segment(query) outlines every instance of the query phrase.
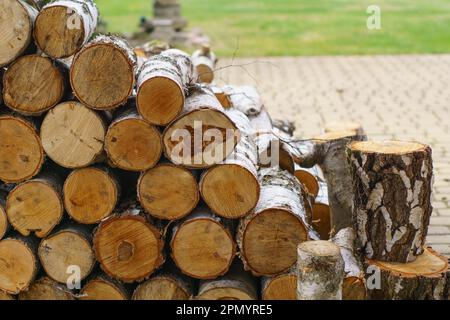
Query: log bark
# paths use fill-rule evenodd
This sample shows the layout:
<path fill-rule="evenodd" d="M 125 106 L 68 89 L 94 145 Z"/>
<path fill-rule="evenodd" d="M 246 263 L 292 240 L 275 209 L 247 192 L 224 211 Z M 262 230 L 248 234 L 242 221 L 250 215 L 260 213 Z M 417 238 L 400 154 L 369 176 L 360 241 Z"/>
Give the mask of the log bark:
<path fill-rule="evenodd" d="M 38 301 L 47 300 L 59 301 L 66 300 L 75 300 L 73 293 L 69 291 L 66 287 L 47 277 L 42 277 L 31 285 L 27 291 L 22 292 L 18 295 L 19 300 L 40 300 Z"/>
<path fill-rule="evenodd" d="M 163 137 L 164 151 L 166 158 L 176 164 L 195 169 L 203 168 L 207 168 L 221 162 L 229 156 L 234 150 L 240 138 L 239 131 L 236 126 L 225 113 L 223 108 L 211 90 L 205 86 L 197 86 L 186 100 L 183 113 L 168 126 L 164 129 Z"/>
<path fill-rule="evenodd" d="M 0 117 L 0 180 L 6 183 L 18 183 L 31 178 L 38 174 L 44 161 L 44 151 L 36 127 L 32 121 L 24 118 L 3 113 Z"/>
<path fill-rule="evenodd" d="M 228 98 L 232 107 L 242 112 L 248 116 L 258 116 L 261 112 L 263 108 L 263 104 L 260 96 L 256 88 L 252 86 L 231 86 L 229 85 L 222 88 Z"/>
<path fill-rule="evenodd" d="M 226 113 L 236 125 L 241 133 L 241 139 L 233 153 L 221 163 L 205 171 L 200 180 L 200 191 L 204 200 L 208 206 L 214 213 L 222 217 L 231 219 L 242 218 L 255 208 L 259 198 L 260 192 L 257 169 L 257 156 L 256 147 L 250 135 L 249 135 L 251 128 L 248 118 L 241 112 L 237 110 L 231 110 Z"/>
<path fill-rule="evenodd" d="M 2 30 L 0 37 L 0 67 L 6 66 L 13 61 L 26 52 L 32 43 L 32 35 L 34 22 L 38 13 L 38 11 L 24 1 L 20 0 L 5 0 L 0 3 L 0 30 Z"/>
<path fill-rule="evenodd" d="M 132 299 L 135 300 L 189 300 L 193 295 L 191 282 L 177 273 L 165 272 L 153 277 L 139 285 L 134 291 Z"/>
<path fill-rule="evenodd" d="M 328 240 L 333 233 L 332 226 L 331 217 L 331 213 L 328 198 L 328 188 L 325 182 L 319 182 L 319 192 L 317 196 L 312 205 L 312 225 L 314 229 L 319 233 L 321 240 Z"/>
<path fill-rule="evenodd" d="M 152 57 L 143 64 L 138 73 L 137 80 L 137 109 L 141 116 L 147 121 L 156 125 L 167 125 L 173 120 L 182 112 L 185 101 L 185 95 L 192 80 L 193 74 L 193 69 L 192 62 L 189 55 L 179 50 L 173 49 L 169 49 L 158 55 Z"/>
<path fill-rule="evenodd" d="M 90 108 L 101 110 L 110 110 L 126 103 L 128 99 L 131 95 L 134 87 L 134 79 L 137 60 L 135 53 L 125 40 L 114 36 L 99 35 L 87 44 L 77 53 L 73 59 L 70 72 L 70 78 L 73 91 L 78 100 Z"/>
<path fill-rule="evenodd" d="M 163 237 L 159 229 L 143 216 L 142 211 L 139 207 L 135 207 L 128 210 L 119 215 L 113 216 L 103 221 L 99 226 L 95 232 L 93 241 L 96 257 L 105 273 L 110 276 L 126 283 L 143 280 L 150 276 L 164 262 L 164 258 L 162 250 L 164 243 Z"/>
<path fill-rule="evenodd" d="M 137 112 L 134 108 L 129 108 L 120 114 L 113 120 L 108 129 L 105 140 L 105 150 L 112 164 L 120 169 L 132 171 L 145 171 L 155 166 L 161 158 L 162 152 L 162 146 L 161 135 L 158 129 L 154 126 L 146 122 Z"/>
<path fill-rule="evenodd" d="M 35 239 L 29 238 L 15 237 L 1 240 L 0 243 L 0 265 L 0 291 L 3 291 L 9 294 L 17 294 L 28 289 L 34 280 L 39 270 L 39 262 L 36 254 L 37 246 Z"/>
<path fill-rule="evenodd" d="M 85 167 L 97 161 L 102 154 L 106 130 L 105 120 L 99 114 L 77 102 L 72 101 L 59 104 L 46 115 L 43 121 L 40 134 L 43 146 L 46 153 L 54 162 L 63 167 L 71 169 Z"/>
<path fill-rule="evenodd" d="M 191 171 L 179 166 L 169 163 L 162 163 L 153 168 L 143 173 L 138 180 L 137 192 L 139 201 L 147 213 L 156 218 L 170 221 L 180 219 L 191 213 L 197 205 L 200 199 L 199 190 L 196 178 L 196 172 Z"/>
<path fill-rule="evenodd" d="M 28 236 L 33 233 L 40 238 L 46 237 L 61 220 L 63 216 L 64 208 L 62 198 L 62 185 L 60 179 L 56 174 L 48 172 L 44 172 L 34 178 L 18 185 L 9 193 L 6 203 L 6 210 L 9 222 L 14 229 L 24 236 Z"/>
<path fill-rule="evenodd" d="M 195 72 L 195 76 L 198 82 L 205 83 L 209 83 L 213 82 L 214 78 L 214 72 L 217 61 L 217 58 L 215 54 L 211 49 L 209 45 L 203 45 L 201 49 L 195 51 L 192 55 L 192 60 Z"/>
<path fill-rule="evenodd" d="M 112 171 L 103 166 L 94 166 L 85 168 L 77 169 L 71 172 L 64 183 L 63 190 L 65 207 L 69 216 L 79 223 L 84 224 L 94 224 L 98 223 L 102 220 L 111 215 L 117 203 L 120 196 L 120 186 L 116 177 Z"/>
<path fill-rule="evenodd" d="M 93 277 L 87 282 L 81 290 L 78 299 L 81 300 L 129 300 L 129 295 L 128 290 L 123 284 L 118 281 L 111 278 L 104 274 L 100 274 Z"/>
<path fill-rule="evenodd" d="M 298 247 L 298 252 L 297 277 L 298 282 L 297 289 L 297 296 L 299 300 L 342 300 L 342 288 L 344 276 L 344 262 L 338 246 L 328 241 L 318 240 L 320 241 L 309 241 L 301 243 Z"/>
<path fill-rule="evenodd" d="M 82 225 L 69 224 L 60 227 L 49 236 L 42 240 L 38 249 L 38 253 L 41 264 L 47 275 L 54 280 L 58 282 L 66 285 L 69 277 L 73 274 L 67 272 L 70 266 L 78 266 L 80 270 L 80 280 L 84 279 L 91 273 L 95 263 L 95 257 L 92 247 L 91 230 Z"/>
<path fill-rule="evenodd" d="M 19 58 L 10 65 L 4 75 L 3 80 L 3 96 L 5 104 L 11 109 L 25 115 L 39 115 L 43 112 L 49 110 L 62 100 L 66 87 L 66 70 L 62 65 L 46 57 L 38 55 L 28 55 Z"/>
<path fill-rule="evenodd" d="M 410 142 L 386 141 L 388 142 L 368 142 L 352 143 L 349 147 L 350 161 L 352 168 L 354 182 L 354 222 L 360 244 L 365 256 L 370 259 L 394 262 L 410 262 L 415 260 L 418 255 L 422 254 L 432 210 L 431 201 L 431 194 L 433 170 L 430 147 L 422 144 Z"/>
<path fill-rule="evenodd" d="M 295 267 L 293 267 L 287 272 L 277 276 L 273 277 L 263 277 L 261 281 L 261 288 L 262 300 L 297 300 L 297 277 Z"/>
<path fill-rule="evenodd" d="M 301 242 L 307 240 L 310 227 L 307 222 L 306 212 L 301 195 L 301 187 L 296 178 L 286 171 L 282 171 L 275 168 L 262 170 L 260 174 L 261 192 L 259 201 L 254 211 L 240 221 L 237 237 L 237 242 L 240 249 L 240 255 L 246 270 L 251 270 L 254 275 L 272 276 L 283 273 L 290 269 L 297 259 L 296 247 Z"/>
<path fill-rule="evenodd" d="M 425 248 L 423 254 L 417 257 L 415 261 L 407 263 L 394 263 L 371 260 L 366 261 L 368 271 L 366 275 L 369 298 L 375 300 L 380 300 L 384 299 L 391 300 L 443 300 L 448 299 L 448 295 L 445 289 L 447 282 L 448 263 L 446 258 L 438 254 L 430 248 Z M 377 278 L 379 282 L 377 286 Z"/>
<path fill-rule="evenodd" d="M 206 280 L 200 281 L 198 292 L 196 299 L 201 300 L 257 300 L 258 298 L 257 283 L 255 278 L 249 273 L 244 270 L 241 264 L 236 260 L 231 267 L 227 274 L 214 280 Z"/>
<path fill-rule="evenodd" d="M 343 283 L 342 294 L 343 300 L 365 300 L 367 297 L 367 293 L 364 269 L 359 259 L 358 253 L 355 250 L 355 246 L 356 234 L 353 228 L 349 227 L 349 228 L 342 229 L 330 240 L 338 246 L 339 246 L 344 263 L 344 267 L 345 275 Z"/>
<path fill-rule="evenodd" d="M 236 246 L 233 238 L 233 234 L 229 225 L 224 224 L 225 222 L 209 213 L 207 209 L 198 208 L 198 210 L 174 226 L 170 246 L 172 259 L 180 270 L 186 275 L 198 279 L 213 279 L 225 274 L 228 270 L 236 254 Z"/>
<path fill-rule="evenodd" d="M 38 48 L 51 57 L 55 59 L 66 58 L 75 54 L 85 45 L 94 33 L 97 25 L 99 14 L 98 10 L 93 0 L 58 0 L 45 5 L 41 10 L 35 21 L 34 36 Z"/>

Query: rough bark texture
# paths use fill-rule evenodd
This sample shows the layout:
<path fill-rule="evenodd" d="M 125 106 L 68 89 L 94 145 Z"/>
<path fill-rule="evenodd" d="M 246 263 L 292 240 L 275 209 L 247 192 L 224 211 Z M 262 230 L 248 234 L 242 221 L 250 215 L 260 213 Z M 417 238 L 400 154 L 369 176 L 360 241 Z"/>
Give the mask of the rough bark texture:
<path fill-rule="evenodd" d="M 184 107 L 183 113 L 168 126 L 166 128 L 163 134 L 164 153 L 169 160 L 176 164 L 180 164 L 190 168 L 207 168 L 221 162 L 229 156 L 234 150 L 240 138 L 239 131 L 236 126 L 225 113 L 224 109 L 211 90 L 205 86 L 197 85 L 192 91 L 191 95 L 187 98 Z"/>
<path fill-rule="evenodd" d="M 258 92 L 255 87 L 251 86 L 226 86 L 222 88 L 226 95 L 227 95 L 232 107 L 242 112 L 248 116 L 257 116 L 262 111 L 263 105 L 261 98 Z"/>
<path fill-rule="evenodd" d="M 47 300 L 52 300 L 56 301 L 67 300 L 75 300 L 73 293 L 69 291 L 65 285 L 58 284 L 57 282 L 47 277 L 43 277 L 33 283 L 27 291 L 22 292 L 18 295 L 19 300 L 40 300 L 38 301 Z"/>
<path fill-rule="evenodd" d="M 133 91 L 134 85 L 135 71 L 137 63 L 137 59 L 135 53 L 125 40 L 114 36 L 99 35 L 82 48 L 73 59 L 70 72 L 70 79 L 73 91 L 78 100 L 90 108 L 102 110 L 110 110 L 126 103 Z"/>
<path fill-rule="evenodd" d="M 345 275 L 343 285 L 342 294 L 343 300 L 365 300 L 367 296 L 367 292 L 364 269 L 359 259 L 358 253 L 355 250 L 355 246 L 356 234 L 353 228 L 350 227 L 342 229 L 330 240 L 338 246 L 339 246 L 344 263 L 345 269 L 344 267 Z"/>
<path fill-rule="evenodd" d="M 261 170 L 260 174 L 261 192 L 259 201 L 254 211 L 240 221 L 238 232 L 236 237 L 240 250 L 240 255 L 246 269 L 257 275 L 273 276 L 285 272 L 290 269 L 297 259 L 296 247 L 299 243 L 308 239 L 308 235 L 311 228 L 307 222 L 306 212 L 301 195 L 301 187 L 297 179 L 288 172 L 273 168 Z"/>
<path fill-rule="evenodd" d="M 34 35 L 38 47 L 49 56 L 55 59 L 66 58 L 73 55 L 81 49 L 89 40 L 95 31 L 97 24 L 99 13 L 94 1 L 92 0 L 58 0 L 45 5 L 40 12 L 36 19 Z"/>
<path fill-rule="evenodd" d="M 188 276 L 199 279 L 213 279 L 226 273 L 235 257 L 236 251 L 236 246 L 233 238 L 231 226 L 226 224 L 226 222 L 210 214 L 207 209 L 201 208 L 174 226 L 170 246 L 172 259 L 181 271 Z"/>
<path fill-rule="evenodd" d="M 448 262 L 446 258 L 436 253 L 430 248 L 425 248 L 423 254 L 418 257 L 415 261 L 408 263 L 392 263 L 370 260 L 365 263 L 368 271 L 366 275 L 369 298 L 376 300 L 386 299 L 387 300 L 448 300 Z"/>
<path fill-rule="evenodd" d="M 297 296 L 299 300 L 342 300 L 342 288 L 344 277 L 344 262 L 338 246 L 330 242 L 318 240 L 320 241 L 309 241 L 302 243 L 298 247 L 298 252 L 297 275 L 298 279 L 297 292 Z"/>
<path fill-rule="evenodd" d="M 354 183 L 354 222 L 361 247 L 367 258 L 376 260 L 396 262 L 410 262 L 423 252 L 423 247 L 427 233 L 430 217 L 432 212 L 431 199 L 432 177 L 433 173 L 431 153 L 431 147 L 417 143 L 395 142 L 367 142 L 365 143 L 354 143 L 349 146 L 350 162 L 352 168 Z"/>
<path fill-rule="evenodd" d="M 22 0 L 3 0 L 0 4 L 0 30 L 2 30 L 0 37 L 0 67 L 6 66 L 22 54 L 26 52 L 32 42 L 32 35 L 34 22 L 38 13 L 36 9 Z"/>
<path fill-rule="evenodd" d="M 214 79 L 214 74 L 215 66 L 217 62 L 217 58 L 215 54 L 210 49 L 210 45 L 205 45 L 200 49 L 195 51 L 192 55 L 192 60 L 194 68 L 195 77 L 198 82 L 207 83 L 211 83 Z"/>

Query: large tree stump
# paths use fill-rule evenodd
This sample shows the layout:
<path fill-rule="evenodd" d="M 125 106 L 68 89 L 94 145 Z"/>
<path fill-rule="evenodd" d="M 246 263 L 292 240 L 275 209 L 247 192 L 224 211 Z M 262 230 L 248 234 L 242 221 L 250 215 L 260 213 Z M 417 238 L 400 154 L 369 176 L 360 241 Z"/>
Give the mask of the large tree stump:
<path fill-rule="evenodd" d="M 367 260 L 367 271 L 366 276 L 369 296 L 371 299 L 404 300 L 437 300 L 448 299 L 448 292 L 445 290 L 448 285 L 447 271 L 448 273 L 448 263 L 446 258 L 433 251 L 431 248 L 425 248 L 423 253 L 413 262 L 403 263 L 386 262 L 371 260 Z"/>
<path fill-rule="evenodd" d="M 164 257 L 162 251 L 164 242 L 160 231 L 143 217 L 140 209 L 129 209 L 119 216 L 115 216 L 107 219 L 100 224 L 94 235 L 94 248 L 96 256 L 104 272 L 110 276 L 126 283 L 143 280 L 150 276 L 164 261 Z"/>
<path fill-rule="evenodd" d="M 104 274 L 100 274 L 91 278 L 82 288 L 78 297 L 79 300 L 129 300 L 129 293 L 127 289 L 123 284 L 116 280 L 112 279 Z"/>
<path fill-rule="evenodd" d="M 250 135 L 251 128 L 249 120 L 242 112 L 235 110 L 231 110 L 226 113 L 237 126 L 241 133 L 241 139 L 233 153 L 221 163 L 205 171 L 200 180 L 200 191 L 204 200 L 208 206 L 216 214 L 225 218 L 235 219 L 243 217 L 254 209 L 259 199 L 260 191 L 257 169 L 257 157 L 256 148 Z"/>
<path fill-rule="evenodd" d="M 110 110 L 126 103 L 132 93 L 134 85 L 134 78 L 137 59 L 135 53 L 125 40 L 114 36 L 99 35 L 82 48 L 75 56 L 72 63 L 70 73 L 70 78 L 73 91 L 75 95 L 82 103 L 91 108 L 101 110 Z"/>
<path fill-rule="evenodd" d="M 344 263 L 344 267 L 345 275 L 343 283 L 342 294 L 343 300 L 365 300 L 367 296 L 367 292 L 365 278 L 365 274 L 363 270 L 363 267 L 359 259 L 360 258 L 354 248 L 355 246 L 356 234 L 353 228 L 349 227 L 340 230 L 331 240 L 334 243 L 339 246 Z"/>
<path fill-rule="evenodd" d="M 411 142 L 387 141 L 389 142 L 365 142 L 353 143 L 349 146 L 350 162 L 352 167 L 354 183 L 354 218 L 355 228 L 361 247 L 368 259 L 396 262 L 410 262 L 423 252 L 423 248 L 432 211 L 431 200 L 432 177 L 433 173 L 431 153 L 431 147 L 422 144 Z"/>
<path fill-rule="evenodd" d="M 6 105 L 11 109 L 25 115 L 38 115 L 50 109 L 60 102 L 64 95 L 66 86 L 64 68 L 59 64 L 46 57 L 35 55 L 28 55 L 19 58 L 10 65 L 4 75 L 3 80 L 3 98 Z"/>
<path fill-rule="evenodd" d="M 139 201 L 147 213 L 158 219 L 169 220 L 177 220 L 186 216 L 192 212 L 199 202 L 200 198 L 195 172 L 170 163 L 162 163 L 143 173 L 138 180 L 137 192 Z"/>
<path fill-rule="evenodd" d="M 211 50 L 210 45 L 203 45 L 201 49 L 195 51 L 192 55 L 192 60 L 195 72 L 195 76 L 198 82 L 207 83 L 211 83 L 214 79 L 214 72 L 217 61 L 216 55 Z"/>
<path fill-rule="evenodd" d="M 342 290 L 344 275 L 344 262 L 338 246 L 328 241 L 318 240 L 320 241 L 309 241 L 301 243 L 298 248 L 297 278 L 298 276 L 297 295 L 299 300 L 342 300 Z"/>
<path fill-rule="evenodd" d="M 38 13 L 36 9 L 22 0 L 2 0 L 0 4 L 0 30 L 2 30 L 0 37 L 0 67 L 6 66 L 26 51 L 32 42 L 33 24 Z"/>
<path fill-rule="evenodd" d="M 46 237 L 61 220 L 63 216 L 64 208 L 62 198 L 62 186 L 59 177 L 52 173 L 44 172 L 35 178 L 22 183 L 18 185 L 9 193 L 6 203 L 6 212 L 11 226 L 24 236 L 28 236 L 33 233 L 40 238 Z"/>
<path fill-rule="evenodd" d="M 170 244 L 172 259 L 180 270 L 185 274 L 191 277 L 199 279 L 213 279 L 226 273 L 235 257 L 236 251 L 236 246 L 230 228 L 222 223 L 220 219 L 213 216 L 205 209 L 200 209 L 179 223 L 174 227 Z"/>
<path fill-rule="evenodd" d="M 236 126 L 225 113 L 223 108 L 211 90 L 205 86 L 197 86 L 186 100 L 183 112 L 180 116 L 167 126 L 163 134 L 164 151 L 167 158 L 173 162 L 193 169 L 207 168 L 221 162 L 229 156 L 234 150 L 240 138 L 239 131 Z"/>
<path fill-rule="evenodd" d="M 145 171 L 155 166 L 161 157 L 162 151 L 162 146 L 161 135 L 158 129 L 145 121 L 134 109 L 127 109 L 114 119 L 110 125 L 105 138 L 105 149 L 112 164 L 120 169 L 132 171 Z"/>
<path fill-rule="evenodd" d="M 192 80 L 193 74 L 193 69 L 192 62 L 189 55 L 179 50 L 173 49 L 169 49 L 158 55 L 152 57 L 143 64 L 138 73 L 137 80 L 137 97 L 136 99 L 138 112 L 147 121 L 156 125 L 167 125 L 173 120 L 182 112 L 185 100 L 185 95 Z"/>
<path fill-rule="evenodd" d="M 78 1 L 80 0 L 58 0 L 50 3 L 44 6 L 37 17 L 35 23 L 34 36 L 38 47 L 49 56 L 56 59 L 62 58 L 66 58 L 73 55 L 81 49 L 88 41 L 96 29 L 99 13 L 94 1 L 90 0 Z"/>
<path fill-rule="evenodd" d="M 79 168 L 87 166 L 95 162 L 101 155 L 103 151 L 104 138 L 106 133 L 106 127 L 105 122 L 99 114 L 94 111 L 89 109 L 80 103 L 72 101 L 70 102 L 63 102 L 47 113 L 42 123 L 40 136 L 46 153 L 53 161 L 61 166 L 68 168 Z"/>
<path fill-rule="evenodd" d="M 98 223 L 105 218 L 111 215 L 118 201 L 120 193 L 120 186 L 117 180 L 111 171 L 102 166 L 94 166 L 75 170 L 70 173 L 65 182 L 63 187 L 64 201 L 65 207 L 69 215 L 77 222 L 83 224 L 93 224 Z"/>
<path fill-rule="evenodd" d="M 91 235 L 90 230 L 83 226 L 77 225 L 69 225 L 60 227 L 49 236 L 42 240 L 38 249 L 38 254 L 43 268 L 48 276 L 59 283 L 66 284 L 68 279 L 71 275 L 68 271 L 70 266 L 74 265 L 80 268 L 80 280 L 85 279 L 91 272 L 95 263 L 95 258 L 91 243 Z"/>
<path fill-rule="evenodd" d="M 18 238 L 8 238 L 0 241 L 0 290 L 10 294 L 17 294 L 28 289 L 31 284 L 34 280 L 39 268 L 39 262 L 36 255 L 37 243 L 34 239 L 17 237 Z"/>
<path fill-rule="evenodd" d="M 40 172 L 44 160 L 44 151 L 35 126 L 32 122 L 23 118 L 5 114 L 0 116 L 0 180 L 9 183 L 18 183 L 31 178 Z"/>
<path fill-rule="evenodd" d="M 261 281 L 261 294 L 263 300 L 297 300 L 297 277 L 295 267 L 293 267 L 287 272 L 277 276 L 273 277 L 263 277 Z"/>
<path fill-rule="evenodd" d="M 254 275 L 273 276 L 285 272 L 291 268 L 297 259 L 296 248 L 300 242 L 307 240 L 310 227 L 307 222 L 306 212 L 301 194 L 301 186 L 295 177 L 286 171 L 271 168 L 260 171 L 261 192 L 259 201 L 254 211 L 241 220 L 236 238 L 240 249 L 240 255 L 246 269 L 251 270 Z"/>
<path fill-rule="evenodd" d="M 153 277 L 139 285 L 134 291 L 132 299 L 135 300 L 189 300 L 192 295 L 192 288 L 190 282 L 177 274 L 165 272 Z"/>
<path fill-rule="evenodd" d="M 21 300 L 40 300 L 38 301 L 47 300 L 59 301 L 66 300 L 75 300 L 74 296 L 72 292 L 68 291 L 66 287 L 47 277 L 43 277 L 33 283 L 28 290 L 20 293 L 18 298 Z"/>

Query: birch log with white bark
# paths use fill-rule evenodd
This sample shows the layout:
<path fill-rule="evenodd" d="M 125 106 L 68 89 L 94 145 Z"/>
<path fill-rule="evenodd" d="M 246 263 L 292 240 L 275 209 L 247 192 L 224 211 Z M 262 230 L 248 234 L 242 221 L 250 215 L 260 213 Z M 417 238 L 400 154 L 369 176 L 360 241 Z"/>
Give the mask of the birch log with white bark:
<path fill-rule="evenodd" d="M 5 66 L 12 62 L 27 51 L 33 42 L 33 27 L 38 11 L 33 7 L 24 1 L 20 0 L 1 0 L 0 5 L 0 67 Z"/>
<path fill-rule="evenodd" d="M 344 277 L 344 262 L 338 246 L 328 241 L 318 240 L 320 241 L 309 241 L 301 243 L 298 247 L 297 280 L 298 281 L 297 290 L 297 296 L 299 300 L 342 300 L 342 288 Z"/>
<path fill-rule="evenodd" d="M 301 193 L 301 186 L 295 177 L 286 171 L 274 168 L 260 170 L 261 191 L 259 201 L 254 211 L 241 220 L 236 238 L 240 249 L 240 256 L 247 271 L 251 270 L 254 275 L 272 276 L 283 273 L 290 269 L 297 259 L 296 247 L 299 243 L 307 240 L 310 229 Z"/>
<path fill-rule="evenodd" d="M 198 82 L 207 83 L 211 83 L 214 79 L 214 74 L 215 66 L 217 62 L 217 58 L 215 54 L 211 49 L 209 45 L 203 45 L 201 49 L 195 51 L 192 55 L 192 60 L 194 68 L 195 75 Z"/>
<path fill-rule="evenodd" d="M 125 104 L 133 91 L 135 80 L 135 74 L 137 63 L 137 59 L 135 53 L 129 45 L 124 39 L 114 36 L 98 35 L 81 49 L 74 57 L 71 65 L 70 74 L 70 81 L 74 94 L 80 102 L 91 108 L 101 110 L 110 110 Z"/>
<path fill-rule="evenodd" d="M 256 88 L 252 86 L 238 86 L 226 85 L 222 89 L 228 98 L 232 107 L 242 112 L 248 116 L 255 116 L 259 115 L 263 108 L 263 104 L 260 96 Z"/>
<path fill-rule="evenodd" d="M 412 262 L 418 255 L 422 254 L 432 210 L 431 199 L 433 169 L 431 151 L 429 146 L 413 142 L 386 141 L 384 142 L 356 142 L 351 144 L 348 149 L 350 163 L 352 168 L 354 184 L 354 222 L 361 248 L 367 258 L 377 260 L 395 262 Z"/>
<path fill-rule="evenodd" d="M 99 13 L 94 0 L 57 0 L 49 3 L 42 8 L 36 19 L 34 33 L 35 40 L 38 47 L 40 49 L 49 56 L 55 59 L 66 58 L 75 54 L 86 44 L 94 33 L 98 22 Z"/>

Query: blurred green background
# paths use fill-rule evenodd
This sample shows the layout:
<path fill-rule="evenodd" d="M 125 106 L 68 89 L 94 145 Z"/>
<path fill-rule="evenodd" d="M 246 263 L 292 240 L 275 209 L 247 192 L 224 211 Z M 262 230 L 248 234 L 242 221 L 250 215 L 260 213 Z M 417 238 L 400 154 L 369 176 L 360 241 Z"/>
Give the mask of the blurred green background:
<path fill-rule="evenodd" d="M 189 21 L 189 27 L 200 27 L 211 38 L 214 49 L 220 56 L 231 56 L 236 51 L 236 56 L 327 55 L 385 54 L 438 53 L 450 52 L 450 0 L 444 0 L 297 0 L 180 0 L 183 14 Z M 103 19 L 107 21 L 109 32 L 132 32 L 138 29 L 140 16 L 152 17 L 152 0 L 96 0 Z M 373 4 L 381 6 L 382 30 L 367 30 L 366 21 L 369 16 L 366 12 L 367 7 Z"/>

